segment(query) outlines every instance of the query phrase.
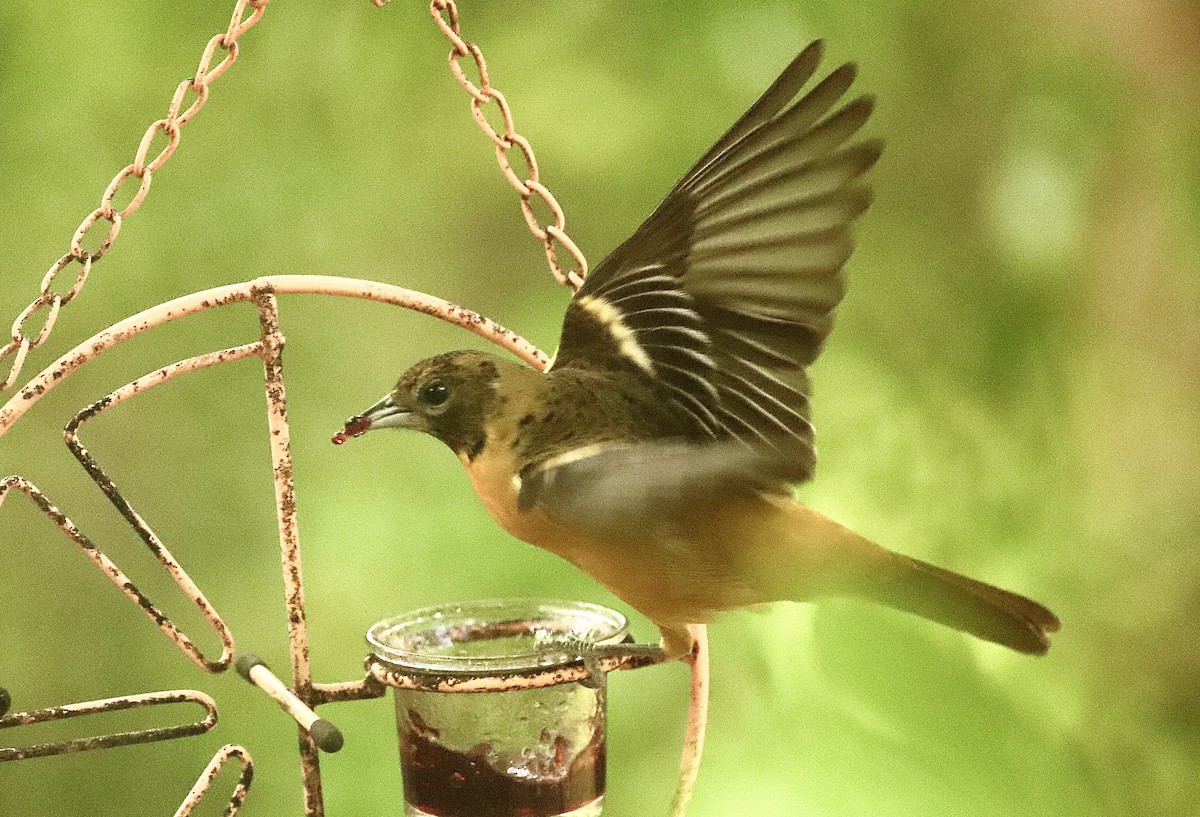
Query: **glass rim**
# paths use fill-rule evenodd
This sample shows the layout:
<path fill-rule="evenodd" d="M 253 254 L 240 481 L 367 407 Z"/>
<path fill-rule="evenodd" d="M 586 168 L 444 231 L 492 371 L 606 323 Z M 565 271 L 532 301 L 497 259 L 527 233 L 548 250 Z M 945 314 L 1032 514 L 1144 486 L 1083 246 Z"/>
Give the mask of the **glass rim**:
<path fill-rule="evenodd" d="M 484 676 L 533 670 L 549 670 L 569 665 L 579 660 L 578 650 L 561 648 L 573 638 L 599 644 L 620 643 L 628 633 L 628 620 L 621 613 L 595 603 L 543 598 L 511 598 L 449 603 L 423 607 L 378 621 L 367 630 L 365 637 L 376 659 L 391 669 L 405 674 L 424 675 L 434 674 Z M 446 647 L 456 643 L 483 642 L 505 636 L 530 636 L 531 647 L 523 649 L 505 649 L 492 654 L 470 655 L 446 654 L 411 645 L 423 636 L 434 647 Z M 534 647 L 539 636 L 546 640 L 541 648 Z"/>

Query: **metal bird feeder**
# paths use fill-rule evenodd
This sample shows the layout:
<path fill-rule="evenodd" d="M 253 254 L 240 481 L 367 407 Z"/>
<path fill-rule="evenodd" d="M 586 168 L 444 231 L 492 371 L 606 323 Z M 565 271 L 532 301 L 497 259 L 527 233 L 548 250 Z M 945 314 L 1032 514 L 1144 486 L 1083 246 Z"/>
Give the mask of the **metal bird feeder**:
<path fill-rule="evenodd" d="M 80 410 L 65 427 L 66 445 L 85 471 L 206 620 L 222 647 L 219 656 L 206 655 L 51 499 L 20 474 L 0 479 L 0 509 L 9 492 L 21 492 L 202 671 L 221 674 L 232 666 L 297 720 L 305 812 L 312 817 L 324 815 L 319 755 L 342 747 L 343 733 L 314 711 L 322 704 L 379 697 L 394 687 L 409 814 L 422 814 L 422 805 L 437 805 L 439 814 L 481 814 L 479 802 L 488 801 L 489 814 L 598 815 L 603 789 L 605 672 L 649 664 L 640 656 L 607 657 L 592 666 L 579 657 L 578 643 L 618 643 L 625 635 L 625 622 L 613 611 L 576 603 L 483 603 L 423 611 L 377 624 L 368 635 L 372 648 L 363 677 L 337 684 L 313 681 L 288 423 L 278 294 L 359 298 L 422 312 L 472 331 L 540 369 L 546 365 L 545 353 L 482 315 L 432 296 L 384 283 L 324 276 L 276 275 L 184 295 L 117 322 L 61 356 L 24 385 L 0 409 L 0 437 L 44 396 L 87 364 L 134 337 L 196 313 L 253 303 L 258 315 L 255 340 L 182 360 L 135 379 Z M 262 360 L 291 660 L 290 686 L 253 654 L 237 652 L 229 627 L 172 553 L 80 441 L 85 422 L 179 376 L 251 357 Z M 12 360 L 2 391 L 16 384 L 29 353 L 47 341 L 61 309 L 80 293 L 94 264 L 111 248 L 123 222 L 144 203 L 153 177 L 175 151 L 181 128 L 208 102 L 211 86 L 239 57 L 239 38 L 260 21 L 270 0 L 237 0 L 228 28 L 208 41 L 195 75 L 178 85 L 167 117 L 150 125 L 132 163 L 114 177 L 97 208 L 78 228 L 67 251 L 43 278 L 40 293 L 14 322 L 11 341 L 0 349 L 0 361 Z M 457 9 L 451 0 L 432 0 L 430 13 L 451 44 L 450 67 L 470 96 L 474 118 L 495 145 L 501 170 L 519 195 L 521 207 L 559 282 L 577 288 L 586 273 L 585 259 L 565 233 L 563 211 L 540 181 L 531 146 L 515 130 L 505 97 L 491 85 L 479 46 L 462 39 Z M 204 735 L 216 725 L 217 705 L 209 695 L 195 690 L 168 690 L 8 714 L 9 695 L 0 689 L 0 744 L 29 725 L 98 713 L 182 703 L 199 704 L 203 718 L 170 726 L 43 743 L 0 747 L 0 762 Z M 684 814 L 695 779 L 703 736 L 707 694 L 707 660 L 703 627 L 694 628 L 698 649 L 692 656 L 692 702 L 673 814 Z M 251 786 L 254 762 L 244 747 L 230 744 L 218 748 L 175 814 L 190 815 L 223 767 L 234 758 L 243 769 L 226 802 L 226 815 L 237 814 Z M 497 132 L 482 118 L 481 107 L 494 101 L 500 109 L 505 131 Z M 529 206 L 535 195 L 548 205 L 555 223 L 541 226 Z M 515 146 L 524 154 L 529 176 L 521 179 L 504 156 Z M 137 192 L 122 210 L 115 209 L 116 193 L 132 178 Z M 84 238 L 99 224 L 106 234 L 98 250 L 83 250 Z M 467 80 L 458 62 L 465 56 L 476 61 L 481 84 Z M 70 269 L 76 279 L 65 294 L 53 288 L 57 276 Z M 578 267 L 564 271 L 556 254 L 564 248 Z M 157 135 L 169 141 L 155 158 L 148 155 Z M 42 324 L 35 334 L 28 327 L 40 313 Z M 549 721 L 535 721 L 529 713 L 549 714 Z"/>

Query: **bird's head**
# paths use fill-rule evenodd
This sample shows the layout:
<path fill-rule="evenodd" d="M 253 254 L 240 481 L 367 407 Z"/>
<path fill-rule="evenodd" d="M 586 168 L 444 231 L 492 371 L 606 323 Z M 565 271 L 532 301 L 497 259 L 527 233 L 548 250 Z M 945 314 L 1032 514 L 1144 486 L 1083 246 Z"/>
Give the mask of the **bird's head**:
<path fill-rule="evenodd" d="M 415 364 L 402 374 L 393 390 L 364 412 L 349 419 L 343 431 L 333 436 L 333 442 L 337 444 L 377 428 L 407 428 L 427 433 L 444 442 L 457 453 L 472 459 L 481 451 L 486 438 L 486 419 L 501 398 L 496 389 L 503 362 L 488 354 L 471 351 L 458 351 L 431 357 Z"/>

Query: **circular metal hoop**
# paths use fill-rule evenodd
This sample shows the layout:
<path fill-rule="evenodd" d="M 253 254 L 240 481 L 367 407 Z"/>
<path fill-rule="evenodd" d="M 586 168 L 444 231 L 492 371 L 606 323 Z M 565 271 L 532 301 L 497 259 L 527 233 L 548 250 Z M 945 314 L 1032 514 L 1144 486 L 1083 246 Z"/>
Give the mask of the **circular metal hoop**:
<path fill-rule="evenodd" d="M 308 275 L 279 275 L 262 277 L 251 281 L 219 287 L 183 296 L 147 309 L 113 325 L 83 342 L 51 364 L 14 395 L 0 410 L 0 436 L 39 400 L 86 363 L 125 341 L 150 329 L 191 314 L 232 303 L 251 301 L 259 291 L 279 294 L 310 294 L 350 297 L 395 305 L 433 316 L 466 329 L 511 352 L 539 370 L 545 368 L 548 359 L 544 352 L 520 336 L 478 313 L 437 297 L 393 285 L 343 277 Z"/>

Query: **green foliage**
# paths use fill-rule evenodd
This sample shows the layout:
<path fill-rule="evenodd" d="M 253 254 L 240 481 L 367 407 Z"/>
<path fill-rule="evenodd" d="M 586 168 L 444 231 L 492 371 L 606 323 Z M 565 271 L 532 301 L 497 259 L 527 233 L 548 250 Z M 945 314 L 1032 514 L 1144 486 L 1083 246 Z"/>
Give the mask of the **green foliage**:
<path fill-rule="evenodd" d="M 1196 70 L 1145 74 L 1100 26 L 1071 25 L 1057 5 L 818 0 L 807 3 L 537 3 L 462 3 L 464 33 L 481 45 L 576 239 L 595 263 L 638 224 L 669 186 L 811 38 L 826 37 L 830 62 L 854 59 L 880 106 L 869 132 L 888 140 L 836 332 L 814 373 L 822 466 L 802 498 L 888 546 L 1032 595 L 1060 613 L 1065 625 L 1048 657 L 1033 661 L 890 612 L 843 604 L 728 615 L 713 626 L 714 712 L 693 815 L 1192 816 L 1200 799 L 1197 612 L 1200 595 L 1200 371 L 1196 217 L 1200 207 Z M 325 3 L 273 2 L 117 241 L 44 349 L 32 353 L 27 376 L 109 323 L 177 295 L 277 272 L 374 278 L 430 292 L 478 309 L 552 349 L 564 302 L 445 65 L 445 45 L 420 3 Z M 293 297 L 282 299 L 288 393 L 315 667 L 322 682 L 359 675 L 367 625 L 404 609 L 454 599 L 543 594 L 622 605 L 565 562 L 511 540 L 486 517 L 453 455 L 425 437 L 389 433 L 334 449 L 327 440 L 345 417 L 374 401 L 416 358 L 479 341 L 422 316 L 364 303 Z M 164 688 L 197 687 L 217 697 L 223 720 L 210 735 L 167 744 L 25 762 L 0 768 L 0 815 L 170 814 L 216 747 L 244 743 L 258 760 L 246 817 L 300 812 L 294 726 L 236 676 L 202 676 L 18 495 L 0 509 L 0 678 L 18 710 Z M 15 316 L 138 142 L 229 14 L 229 0 L 183 3 L 95 0 L 49 3 L 0 3 L 0 199 L 6 202 L 0 317 Z M 246 362 L 190 376 L 133 400 L 85 428 L 85 442 L 226 617 L 241 647 L 288 666 L 261 382 L 256 363 Z M 46 398 L 0 442 L 0 474 L 26 474 L 210 651 L 214 641 L 60 444 L 61 427 L 77 409 L 157 365 L 255 339 L 253 308 L 235 305 L 174 324 L 115 350 Z M 612 678 L 609 807 L 611 817 L 665 813 L 674 781 L 687 691 L 682 668 L 655 668 Z M 323 761 L 329 815 L 401 812 L 391 704 L 379 700 L 324 710 L 347 734 L 346 750 Z M 36 739 L 82 733 L 66 723 Z M 635 617 L 640 639 L 656 635 Z"/>

